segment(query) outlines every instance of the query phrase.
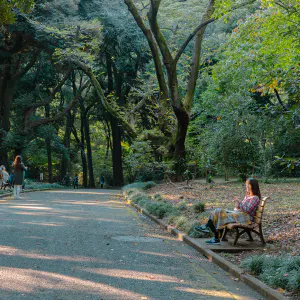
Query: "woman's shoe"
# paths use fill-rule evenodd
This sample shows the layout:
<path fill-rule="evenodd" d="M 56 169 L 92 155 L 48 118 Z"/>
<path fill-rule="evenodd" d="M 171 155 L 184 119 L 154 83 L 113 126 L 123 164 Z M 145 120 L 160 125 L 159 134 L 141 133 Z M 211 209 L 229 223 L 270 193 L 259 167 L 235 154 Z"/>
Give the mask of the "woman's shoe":
<path fill-rule="evenodd" d="M 207 241 L 206 240 L 206 244 L 212 244 L 219 245 L 220 243 L 220 239 L 216 239 L 214 236 L 213 238 Z"/>
<path fill-rule="evenodd" d="M 196 226 L 193 228 L 197 231 L 203 232 L 206 233 L 210 233 L 211 232 L 209 228 L 205 225 L 200 225 L 202 226 Z"/>

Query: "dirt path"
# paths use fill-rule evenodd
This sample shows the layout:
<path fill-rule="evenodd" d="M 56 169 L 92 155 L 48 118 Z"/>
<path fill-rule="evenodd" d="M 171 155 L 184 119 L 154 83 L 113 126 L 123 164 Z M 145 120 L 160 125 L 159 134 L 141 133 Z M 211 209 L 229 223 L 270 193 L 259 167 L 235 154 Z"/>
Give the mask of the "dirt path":
<path fill-rule="evenodd" d="M 263 299 L 252 290 L 230 276 L 189 247 L 179 242 L 131 209 L 127 207 L 112 195 L 118 191 L 96 190 L 80 190 L 75 192 L 70 191 L 49 191 L 24 194 L 21 200 L 0 200 L 0 299 L 54 299 L 58 300 L 71 299 L 160 299 L 164 300 L 171 299 Z"/>

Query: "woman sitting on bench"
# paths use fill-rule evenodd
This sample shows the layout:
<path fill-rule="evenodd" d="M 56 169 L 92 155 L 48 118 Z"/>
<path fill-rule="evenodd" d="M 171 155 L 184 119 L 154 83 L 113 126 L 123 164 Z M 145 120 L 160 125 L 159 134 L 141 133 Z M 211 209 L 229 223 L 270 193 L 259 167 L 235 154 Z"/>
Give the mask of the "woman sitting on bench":
<path fill-rule="evenodd" d="M 248 224 L 250 225 L 256 212 L 258 206 L 261 198 L 261 195 L 258 182 L 255 178 L 250 178 L 246 180 L 246 195 L 243 201 L 239 201 L 236 196 L 233 201 L 235 202 L 235 207 L 233 211 L 218 208 L 214 210 L 211 214 L 207 223 L 203 225 L 195 227 L 195 230 L 207 233 L 213 232 L 215 236 L 205 243 L 212 244 L 220 244 L 220 237 L 219 239 L 220 232 L 226 224 L 231 223 Z"/>

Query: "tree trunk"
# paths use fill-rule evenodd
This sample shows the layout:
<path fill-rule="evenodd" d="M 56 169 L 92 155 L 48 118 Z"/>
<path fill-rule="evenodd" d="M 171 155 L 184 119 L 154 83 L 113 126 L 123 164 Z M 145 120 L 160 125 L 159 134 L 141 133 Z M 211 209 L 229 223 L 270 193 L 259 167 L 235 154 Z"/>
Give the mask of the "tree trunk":
<path fill-rule="evenodd" d="M 122 157 L 121 136 L 121 132 L 120 127 L 117 120 L 111 116 L 110 120 L 112 133 L 112 143 L 113 141 L 112 150 L 113 174 L 113 180 L 114 186 L 123 186 L 124 184 L 123 170 L 122 161 Z"/>
<path fill-rule="evenodd" d="M 0 137 L 0 164 L 6 166 L 8 162 L 7 151 L 3 146 L 3 140 L 10 129 L 10 120 L 9 122 L 10 116 L 11 104 L 13 99 L 14 91 L 15 93 L 16 81 L 12 77 L 10 73 L 10 66 L 6 66 L 4 69 L 3 75 L 0 79 L 0 122 L 1 126 Z"/>
<path fill-rule="evenodd" d="M 68 113 L 66 117 L 66 124 L 65 133 L 63 141 L 63 143 L 67 153 L 64 153 L 61 162 L 61 181 L 69 171 L 69 162 L 70 160 L 69 155 L 70 143 L 70 139 L 72 128 L 72 119 L 70 113 Z"/>
<path fill-rule="evenodd" d="M 186 170 L 186 158 L 185 141 L 187 133 L 187 131 L 189 123 L 189 114 L 183 109 L 174 108 L 174 111 L 176 115 L 178 121 L 177 124 L 177 130 L 175 144 L 174 154 L 173 156 L 175 161 L 174 166 L 174 170 L 176 173 L 176 178 L 174 178 L 178 181 L 182 181 L 182 175 Z"/>
<path fill-rule="evenodd" d="M 53 181 L 53 174 L 52 157 L 51 139 L 50 137 L 46 137 L 45 141 L 46 145 L 47 152 L 48 170 L 48 182 L 52 183 Z M 45 106 L 45 114 L 46 118 L 50 118 L 50 106 L 49 104 Z"/>
<path fill-rule="evenodd" d="M 86 189 L 88 186 L 88 177 L 87 164 L 87 160 L 85 152 L 85 141 L 84 128 L 83 123 L 81 118 L 81 157 L 82 161 L 83 179 L 83 185 Z"/>
<path fill-rule="evenodd" d="M 87 117 L 87 113 L 82 98 L 80 98 L 79 101 L 80 106 L 81 110 L 81 119 L 86 142 L 87 154 L 87 162 L 89 178 L 89 187 L 94 188 L 95 186 L 95 182 L 94 178 L 93 167 L 92 152 L 91 145 L 90 134 L 89 121 Z"/>

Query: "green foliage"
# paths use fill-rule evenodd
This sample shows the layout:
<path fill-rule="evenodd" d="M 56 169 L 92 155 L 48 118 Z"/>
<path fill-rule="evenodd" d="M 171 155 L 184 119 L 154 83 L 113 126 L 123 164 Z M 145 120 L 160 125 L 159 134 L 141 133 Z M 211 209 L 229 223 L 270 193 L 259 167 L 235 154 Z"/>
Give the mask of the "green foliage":
<path fill-rule="evenodd" d="M 205 211 L 205 204 L 204 204 L 200 202 L 197 202 L 193 203 L 193 209 L 196 214 L 197 214 L 201 213 Z"/>
<path fill-rule="evenodd" d="M 143 190 L 147 190 L 155 186 L 156 184 L 156 183 L 152 181 L 147 181 L 149 182 L 137 182 L 130 184 L 126 185 L 121 189 L 124 191 L 130 190 L 133 189 Z"/>
<path fill-rule="evenodd" d="M 272 287 L 285 289 L 291 291 L 299 291 L 300 287 L 300 256 L 290 256 L 286 255 L 274 256 L 262 255 L 260 256 L 253 256 L 247 259 L 242 262 L 242 267 L 255 274 L 258 275 L 259 278 Z"/>
<path fill-rule="evenodd" d="M 148 212 L 161 219 L 166 216 L 170 215 L 174 209 L 173 205 L 169 202 L 148 202 L 148 204 L 144 207 L 146 208 Z"/>
<path fill-rule="evenodd" d="M 177 229 L 181 231 L 185 231 L 185 232 L 189 230 L 190 228 L 190 224 L 188 218 L 184 216 L 179 216 L 175 218 L 174 221 L 176 229 Z"/>
<path fill-rule="evenodd" d="M 178 203 L 177 202 L 176 206 L 178 210 L 182 211 L 187 210 L 187 202 L 186 201 L 182 201 Z"/>
<path fill-rule="evenodd" d="M 5 0 L 0 0 L 0 26 L 2 25 L 6 25 L 14 23 L 16 18 L 16 12 L 19 11 L 23 13 L 27 13 L 33 8 L 34 2 L 33 0 L 13 0 L 9 1 Z"/>
<path fill-rule="evenodd" d="M 150 141 L 135 141 L 129 148 L 125 156 L 124 162 L 126 170 L 131 180 L 145 181 L 150 180 L 159 180 L 163 179 L 164 173 L 165 168 L 164 163 L 156 161 Z"/>

